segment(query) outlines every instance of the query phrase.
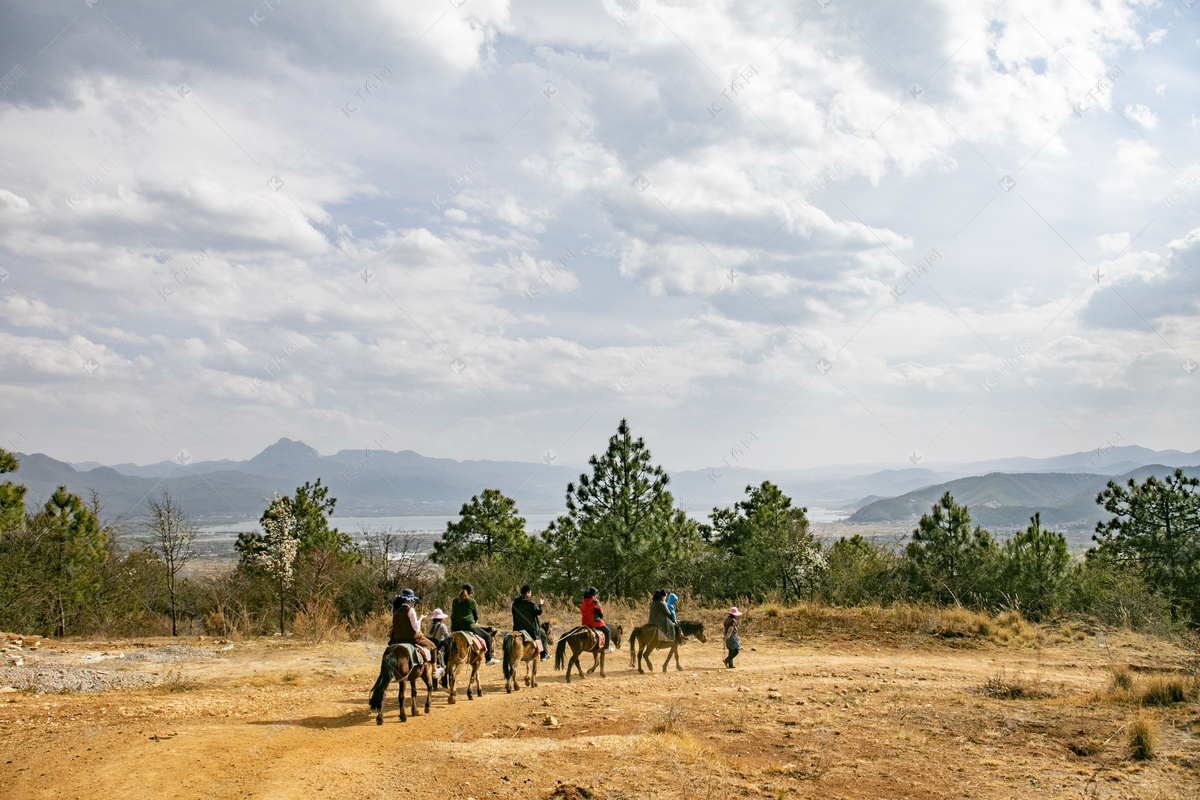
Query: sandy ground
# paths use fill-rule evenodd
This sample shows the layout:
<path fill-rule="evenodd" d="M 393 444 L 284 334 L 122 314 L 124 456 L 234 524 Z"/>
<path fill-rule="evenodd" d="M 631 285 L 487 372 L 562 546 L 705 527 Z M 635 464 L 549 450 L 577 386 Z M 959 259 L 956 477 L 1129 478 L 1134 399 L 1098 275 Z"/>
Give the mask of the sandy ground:
<path fill-rule="evenodd" d="M 377 727 L 365 700 L 377 672 L 382 645 L 369 643 L 308 644 L 274 639 L 231 644 L 208 640 L 41 644 L 27 656 L 42 671 L 81 669 L 146 675 L 157 684 L 87 692 L 36 693 L 28 690 L 0 692 L 0 795 L 10 798 L 401 798 L 722 798 L 726 797 L 901 798 L 1200 797 L 1200 707 L 1192 703 L 1146 710 L 1158 731 L 1158 758 L 1137 763 L 1126 755 L 1124 727 L 1138 711 L 1100 696 L 1114 663 L 1133 665 L 1136 676 L 1180 670 L 1189 656 L 1173 646 L 1128 634 L 1107 634 L 1033 648 L 961 643 L 862 641 L 793 643 L 769 635 L 747 637 L 737 670 L 723 669 L 719 644 L 690 642 L 681 649 L 684 671 L 641 675 L 629 666 L 628 648 L 608 658 L 608 677 L 568 683 L 546 663 L 538 687 L 505 695 L 499 666 L 484 669 L 484 697 L 448 706 L 445 691 L 435 692 L 431 714 L 399 723 L 395 683 L 389 690 L 383 727 Z M 1019 678 L 1049 695 L 1043 699 L 992 700 L 980 688 L 996 676 Z"/>

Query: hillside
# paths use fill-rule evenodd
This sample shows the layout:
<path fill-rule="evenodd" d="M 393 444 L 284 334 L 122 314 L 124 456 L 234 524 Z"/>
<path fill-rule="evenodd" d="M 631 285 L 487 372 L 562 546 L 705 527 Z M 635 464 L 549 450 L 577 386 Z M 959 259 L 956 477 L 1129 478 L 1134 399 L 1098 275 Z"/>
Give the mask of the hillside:
<path fill-rule="evenodd" d="M 1119 476 L 1078 473 L 1034 473 L 1016 474 L 998 473 L 963 478 L 922 488 L 896 497 L 874 500 L 857 511 L 845 521 L 855 524 L 916 522 L 948 490 L 958 504 L 969 506 L 973 522 L 987 528 L 1000 531 L 1025 527 L 1032 513 L 1040 512 L 1043 524 L 1064 528 L 1090 528 L 1106 514 L 1095 504 L 1095 498 L 1111 479 L 1123 483 L 1130 479 L 1140 482 L 1150 475 L 1162 476 L 1170 473 L 1175 467 L 1153 465 L 1139 467 Z M 1200 467 L 1184 468 L 1187 475 L 1200 475 Z"/>

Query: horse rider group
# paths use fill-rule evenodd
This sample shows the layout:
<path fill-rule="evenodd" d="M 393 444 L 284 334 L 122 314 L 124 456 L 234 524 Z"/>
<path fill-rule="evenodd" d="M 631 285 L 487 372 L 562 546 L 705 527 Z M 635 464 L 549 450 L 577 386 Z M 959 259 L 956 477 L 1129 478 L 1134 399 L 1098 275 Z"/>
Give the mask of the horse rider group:
<path fill-rule="evenodd" d="M 429 638 L 422 633 L 422 623 L 427 615 L 416 615 L 415 606 L 419 599 L 412 589 L 403 589 L 394 599 L 392 629 L 388 644 L 403 643 L 419 645 L 434 655 L 437 668 L 435 677 L 441 677 L 444 668 L 447 646 L 452 633 L 461 631 L 475 634 L 484 642 L 487 666 L 499 663 L 493 656 L 493 637 L 489 629 L 481 626 L 479 609 L 471 584 L 464 584 L 453 602 L 448 616 L 439 608 L 432 611 Z M 540 642 L 541 660 L 549 658 L 549 648 L 545 633 L 539 623 L 545 600 L 533 603 L 531 588 L 527 585 L 521 587 L 518 597 L 512 603 L 513 630 L 523 632 L 533 641 Z M 660 588 L 653 595 L 649 611 L 649 624 L 653 624 L 664 641 L 687 642 L 676 616 L 677 596 Z M 596 587 L 589 587 L 585 592 L 580 608 L 582 626 L 604 631 L 607 652 L 614 652 L 612 631 L 605 621 Z M 738 652 L 738 619 L 742 614 L 734 606 L 725 621 L 725 646 L 729 653 L 724 663 L 732 669 L 732 661 Z M 444 621 L 448 618 L 450 622 L 449 629 Z"/>

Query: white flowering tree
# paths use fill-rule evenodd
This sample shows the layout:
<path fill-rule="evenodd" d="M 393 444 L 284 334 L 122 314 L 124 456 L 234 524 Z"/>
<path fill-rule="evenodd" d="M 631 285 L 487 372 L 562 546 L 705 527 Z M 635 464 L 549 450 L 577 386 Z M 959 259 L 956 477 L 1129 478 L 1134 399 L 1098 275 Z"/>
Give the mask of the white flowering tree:
<path fill-rule="evenodd" d="M 262 519 L 264 534 L 260 547 L 251 556 L 252 561 L 266 572 L 270 578 L 279 602 L 279 623 L 281 636 L 285 633 L 285 608 L 287 593 L 295 580 L 295 564 L 299 549 L 299 540 L 296 535 L 296 521 L 285 500 L 277 492 Z"/>

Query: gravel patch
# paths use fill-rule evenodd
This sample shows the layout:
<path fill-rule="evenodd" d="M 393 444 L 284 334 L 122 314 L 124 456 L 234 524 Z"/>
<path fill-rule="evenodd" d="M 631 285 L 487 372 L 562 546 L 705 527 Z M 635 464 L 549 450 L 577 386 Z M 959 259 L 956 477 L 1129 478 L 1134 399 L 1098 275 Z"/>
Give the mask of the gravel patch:
<path fill-rule="evenodd" d="M 162 678 L 156 675 L 131 671 L 111 671 L 74 667 L 39 666 L 35 667 L 0 667 L 0 686 L 8 686 L 21 690 L 30 690 L 41 693 L 76 692 L 101 692 L 114 689 L 135 688 L 161 683 Z"/>
<path fill-rule="evenodd" d="M 215 654 L 213 648 L 203 648 L 181 645 L 166 645 L 164 646 L 137 650 L 125 653 L 124 659 L 128 661 L 137 661 L 157 663 L 175 663 L 181 661 L 195 661 L 199 659 L 211 657 Z"/>

